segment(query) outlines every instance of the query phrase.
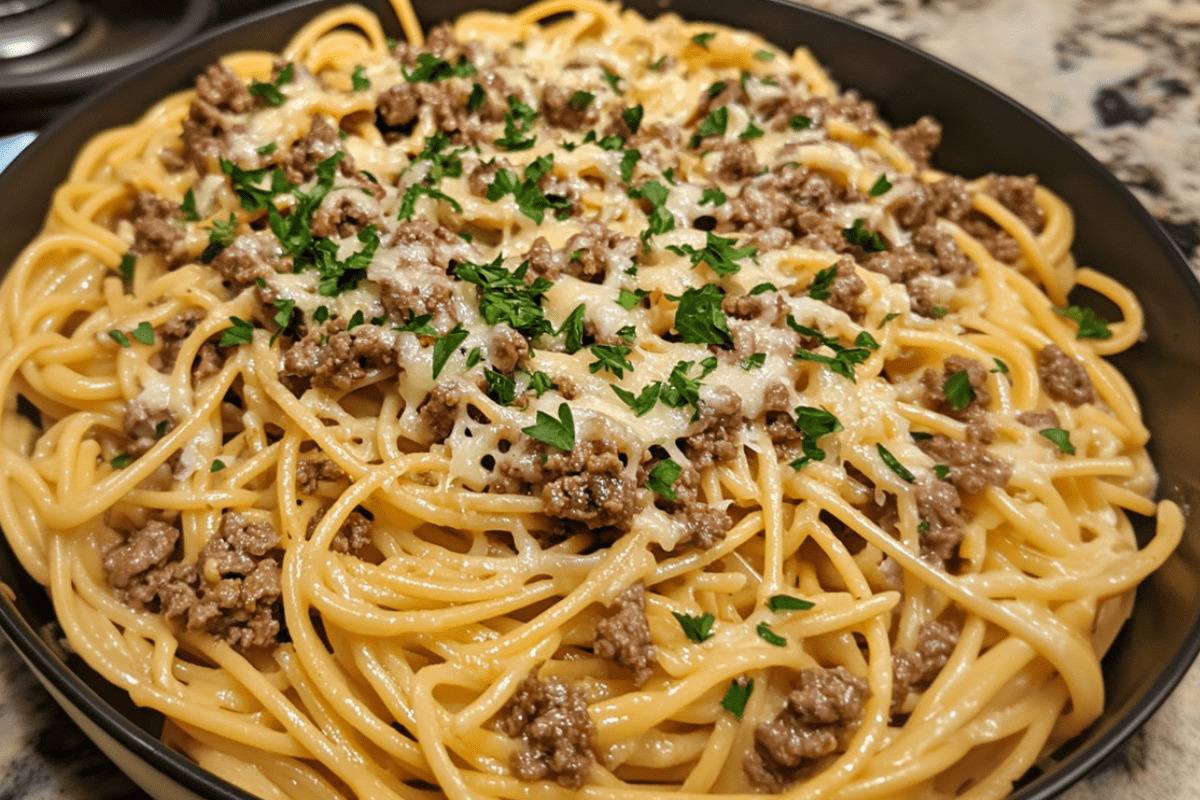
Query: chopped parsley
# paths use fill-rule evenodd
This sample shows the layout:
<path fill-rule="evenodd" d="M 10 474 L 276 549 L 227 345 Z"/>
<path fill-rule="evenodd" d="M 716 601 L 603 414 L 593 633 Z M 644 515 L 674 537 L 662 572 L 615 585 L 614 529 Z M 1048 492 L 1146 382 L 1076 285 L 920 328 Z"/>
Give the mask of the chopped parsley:
<path fill-rule="evenodd" d="M 760 49 L 754 53 L 754 57 L 758 60 L 765 63 L 773 60 L 776 54 L 764 49 Z"/>
<path fill-rule="evenodd" d="M 710 231 L 706 235 L 706 246 L 702 249 L 698 250 L 690 245 L 675 246 L 670 244 L 667 249 L 678 255 L 690 257 L 693 267 L 705 262 L 718 276 L 723 277 L 737 273 L 741 267 L 736 261 L 748 258 L 753 258 L 758 249 L 752 245 L 735 249 L 736 239 L 720 237 Z"/>
<path fill-rule="evenodd" d="M 795 115 L 790 118 L 788 123 L 790 128 L 795 131 L 802 131 L 811 127 L 813 121 L 810 117 L 803 115 Z"/>
<path fill-rule="evenodd" d="M 908 483 L 914 483 L 914 477 L 912 473 L 900 463 L 896 457 L 881 443 L 877 443 L 877 452 L 886 465 L 898 476 Z"/>
<path fill-rule="evenodd" d="M 668 299 L 677 300 L 679 304 L 675 314 L 674 326 L 684 343 L 713 344 L 728 344 L 731 340 L 726 316 L 720 307 L 725 294 L 714 284 L 706 284 L 699 288 L 689 288 L 679 297 L 668 295 Z"/>
<path fill-rule="evenodd" d="M 112 329 L 107 334 L 119 345 L 126 348 L 131 346 L 131 342 L 125 333 L 117 329 Z"/>
<path fill-rule="evenodd" d="M 541 296 L 553 286 L 550 281 L 540 276 L 527 286 L 524 279 L 529 267 L 528 261 L 524 262 L 514 271 L 510 272 L 502 266 L 503 255 L 499 255 L 491 264 L 479 265 L 464 261 L 456 266 L 455 275 L 461 280 L 476 284 L 479 288 L 479 306 L 481 315 L 490 326 L 503 322 L 531 339 L 539 335 L 553 333 L 553 325 L 546 319 L 540 303 Z"/>
<path fill-rule="evenodd" d="M 487 93 L 480 83 L 474 83 L 471 92 L 468 97 L 467 105 L 468 111 L 477 111 L 483 105 L 487 98 Z"/>
<path fill-rule="evenodd" d="M 707 188 L 703 190 L 700 205 L 712 203 L 714 207 L 718 207 L 722 205 L 726 202 L 727 198 L 726 194 L 719 188 Z"/>
<path fill-rule="evenodd" d="M 120 453 L 112 458 L 110 462 L 111 466 L 115 469 L 123 469 L 133 463 L 134 459 L 132 456 L 124 453 Z"/>
<path fill-rule="evenodd" d="M 250 343 L 253 338 L 253 325 L 249 322 L 235 316 L 229 316 L 232 327 L 223 330 L 218 346 L 229 347 Z"/>
<path fill-rule="evenodd" d="M 882 329 L 886 324 L 900 316 L 900 312 L 890 312 L 883 318 L 877 327 L 877 331 L 878 330 Z"/>
<path fill-rule="evenodd" d="M 802 610 L 810 610 L 816 606 L 813 602 L 783 594 L 771 596 L 768 601 L 768 608 L 773 612 L 777 613 L 781 611 Z"/>
<path fill-rule="evenodd" d="M 705 32 L 693 36 L 691 40 L 703 49 L 707 49 L 710 42 L 715 36 L 715 32 Z"/>
<path fill-rule="evenodd" d="M 773 632 L 770 627 L 766 622 L 760 622 L 756 627 L 756 632 L 759 637 L 768 643 L 775 646 L 780 647 L 786 646 L 787 642 L 785 638 Z"/>
<path fill-rule="evenodd" d="M 801 444 L 803 456 L 792 461 L 789 465 L 796 471 L 800 471 L 809 463 L 823 461 L 826 456 L 825 451 L 816 445 L 820 437 L 842 431 L 843 427 L 835 415 L 823 408 L 800 406 L 795 409 L 795 426 L 802 434 Z"/>
<path fill-rule="evenodd" d="M 766 353 L 754 353 L 739 364 L 742 369 L 747 371 L 754 369 L 760 368 L 765 364 Z"/>
<path fill-rule="evenodd" d="M 624 150 L 620 166 L 620 174 L 623 182 L 628 184 L 632 179 L 634 170 L 641 157 L 640 151 L 636 149 Z"/>
<path fill-rule="evenodd" d="M 891 190 L 893 186 L 884 174 L 881 174 L 868 191 L 868 197 L 877 197 Z"/>
<path fill-rule="evenodd" d="M 575 427 L 573 415 L 568 403 L 561 403 L 558 410 L 558 419 L 542 411 L 537 411 L 536 424 L 522 429 L 523 432 L 538 441 L 564 451 L 569 451 L 573 449 L 575 444 Z"/>
<path fill-rule="evenodd" d="M 146 345 L 153 345 L 155 341 L 155 333 L 154 329 L 148 321 L 141 321 L 138 325 L 131 333 L 132 337 L 139 342 Z"/>
<path fill-rule="evenodd" d="M 523 180 L 518 183 L 512 171 L 504 169 L 497 170 L 495 176 L 486 193 L 487 199 L 494 202 L 508 194 L 512 195 L 521 213 L 539 225 L 543 222 L 547 210 L 554 210 L 557 216 L 570 213 L 571 203 L 565 196 L 544 193 L 538 184 L 541 178 L 553 168 L 553 155 L 547 155 L 537 159 L 525 167 Z"/>
<path fill-rule="evenodd" d="M 608 83 L 612 90 L 618 94 L 618 95 L 623 94 L 618 85 L 621 77 L 604 67 L 604 80 Z"/>
<path fill-rule="evenodd" d="M 777 287 L 773 284 L 768 282 L 764 282 L 756 285 L 748 292 L 749 296 L 755 296 L 772 291 L 779 291 Z"/>
<path fill-rule="evenodd" d="M 636 329 L 631 325 L 627 325 L 617 330 L 617 336 L 627 343 L 633 343 L 636 338 Z"/>
<path fill-rule="evenodd" d="M 792 315 L 787 316 L 787 325 L 803 336 L 816 338 L 823 345 L 834 351 L 833 357 L 817 353 L 802 348 L 793 355 L 795 359 L 809 361 L 827 366 L 834 372 L 846 378 L 852 382 L 856 382 L 854 366 L 867 360 L 870 356 L 870 350 L 860 346 L 848 348 L 840 344 L 835 337 L 828 337 L 814 329 L 798 324 Z"/>
<path fill-rule="evenodd" d="M 1056 445 L 1061 453 L 1067 455 L 1076 455 L 1076 449 L 1070 441 L 1069 432 L 1064 429 L 1055 427 L 1039 430 L 1040 435 L 1048 439 Z"/>
<path fill-rule="evenodd" d="M 132 284 L 136 263 L 136 258 L 132 253 L 128 253 L 123 254 L 118 265 L 118 273 L 126 287 Z"/>
<path fill-rule="evenodd" d="M 823 301 L 827 301 L 831 295 L 831 288 L 837 276 L 837 264 L 821 270 L 815 275 L 812 283 L 809 289 L 809 296 L 814 299 Z"/>
<path fill-rule="evenodd" d="M 455 199 L 435 188 L 418 182 L 408 187 L 402 197 L 398 216 L 398 220 L 409 220 L 414 215 L 417 198 L 423 195 L 446 202 L 453 208 L 456 213 L 462 213 L 462 207 Z"/>
<path fill-rule="evenodd" d="M 667 459 L 658 463 L 650 472 L 645 486 L 668 501 L 675 501 L 677 497 L 676 491 L 672 488 L 682 471 L 682 467 L 672 460 Z"/>
<path fill-rule="evenodd" d="M 645 297 L 650 293 L 645 290 L 637 289 L 631 292 L 621 288 L 618 298 L 615 302 L 627 311 L 631 310 L 636 305 Z"/>
<path fill-rule="evenodd" d="M 878 342 L 868 331 L 864 330 L 857 335 L 854 341 L 855 347 L 865 348 L 871 350 L 877 350 L 880 346 Z"/>
<path fill-rule="evenodd" d="M 751 120 L 744 131 L 738 136 L 739 140 L 748 140 L 762 137 L 764 135 L 764 131 L 752 122 Z"/>
<path fill-rule="evenodd" d="M 950 467 L 945 464 L 935 464 L 932 469 L 939 480 L 946 480 L 950 472 Z"/>
<path fill-rule="evenodd" d="M 628 195 L 635 199 L 643 199 L 650 203 L 652 209 L 648 217 L 648 228 L 643 233 L 641 238 L 645 241 L 652 235 L 665 233 L 675 228 L 675 218 L 665 206 L 670 190 L 657 181 L 648 180 L 639 188 L 629 190 Z"/>
<path fill-rule="evenodd" d="M 371 83 L 365 74 L 365 67 L 362 65 L 358 65 L 353 72 L 351 78 L 353 91 L 357 92 L 361 92 L 371 88 Z"/>
<path fill-rule="evenodd" d="M 534 392 L 537 397 L 541 397 L 545 392 L 555 387 L 555 385 L 548 376 L 543 372 L 538 371 L 531 375 L 528 385 L 528 390 Z"/>
<path fill-rule="evenodd" d="M 351 316 L 347 323 L 345 330 L 350 331 L 357 327 L 362 326 L 365 322 L 365 316 L 362 309 L 357 309 Z"/>
<path fill-rule="evenodd" d="M 707 612 L 700 616 L 695 616 L 672 612 L 688 639 L 696 643 L 702 643 L 713 636 L 712 629 L 715 619 L 714 615 Z"/>
<path fill-rule="evenodd" d="M 643 388 L 640 394 L 635 396 L 633 393 L 614 384 L 610 384 L 611 388 L 626 405 L 633 410 L 636 416 L 641 417 L 650 411 L 658 401 L 663 384 L 658 381 Z"/>
<path fill-rule="evenodd" d="M 395 332 L 408 332 L 413 333 L 419 336 L 437 336 L 437 331 L 431 326 L 432 314 L 414 315 L 404 325 L 394 328 Z"/>
<path fill-rule="evenodd" d="M 621 112 L 622 118 L 632 134 L 637 134 L 639 128 L 644 116 L 644 107 L 639 103 L 638 105 L 626 108 Z"/>
<path fill-rule="evenodd" d="M 277 107 L 283 105 L 287 98 L 279 88 L 292 82 L 294 73 L 294 64 L 288 63 L 281 71 L 273 82 L 267 83 L 253 79 L 248 89 L 251 95 L 262 99 L 271 106 Z"/>
<path fill-rule="evenodd" d="M 1076 339 L 1091 338 L 1105 340 L 1113 336 L 1106 321 L 1098 317 L 1092 309 L 1073 305 L 1068 307 L 1054 307 L 1054 311 L 1061 316 L 1073 320 L 1078 324 Z"/>
<path fill-rule="evenodd" d="M 970 376 L 966 370 L 958 370 L 945 378 L 943 385 L 944 396 L 954 409 L 960 411 L 966 408 L 975 398 L 975 393 L 970 382 Z"/>
<path fill-rule="evenodd" d="M 881 252 L 888 249 L 886 242 L 878 232 L 865 229 L 865 218 L 857 218 L 853 221 L 852 228 L 842 229 L 842 235 L 847 243 L 860 247 L 867 252 Z"/>
<path fill-rule="evenodd" d="M 498 372 L 484 368 L 484 374 L 488 387 L 488 394 L 502 406 L 511 406 L 516 398 L 515 382 L 510 378 Z"/>
<path fill-rule="evenodd" d="M 724 81 L 717 81 L 710 85 L 708 92 L 708 98 L 714 98 L 727 88 L 727 83 Z"/>
<path fill-rule="evenodd" d="M 738 720 L 742 719 L 746 705 L 753 691 L 755 680 L 742 678 L 731 682 L 721 702 L 721 706 Z"/>
<path fill-rule="evenodd" d="M 578 112 L 585 111 L 595 101 L 595 95 L 591 93 L 581 90 L 576 90 L 568 100 L 568 105 L 574 110 Z"/>
<path fill-rule="evenodd" d="M 432 367 L 432 377 L 436 379 L 455 350 L 459 348 L 468 337 L 469 333 L 460 321 L 453 329 L 443 336 L 437 338 L 434 344 Z"/>
<path fill-rule="evenodd" d="M 222 470 L 226 468 L 225 464 L 222 460 L 218 459 L 214 459 L 211 465 L 210 469 L 210 473 L 214 473 Z"/>
<path fill-rule="evenodd" d="M 727 107 L 721 106 L 708 114 L 698 127 L 689 144 L 690 149 L 698 147 L 704 137 L 717 135 L 724 135 L 727 128 L 729 115 Z"/>
<path fill-rule="evenodd" d="M 537 114 L 532 108 L 522 102 L 514 95 L 509 95 L 507 101 L 509 110 L 504 114 L 505 136 L 492 142 L 496 147 L 511 152 L 525 150 L 531 148 L 536 141 L 536 137 L 523 138 L 528 133 Z"/>
<path fill-rule="evenodd" d="M 1009 373 L 1009 368 L 1006 363 L 998 358 L 994 357 L 995 368 L 988 371 L 994 373 L 1006 374 Z"/>
<path fill-rule="evenodd" d="M 598 359 L 589 365 L 589 371 L 594 374 L 602 370 L 606 370 L 612 373 L 619 379 L 623 379 L 625 370 L 633 371 L 634 367 L 627 357 L 631 351 L 630 347 L 622 345 L 611 345 L 597 344 L 591 346 L 590 351 Z"/>
<path fill-rule="evenodd" d="M 179 208 L 183 219 L 188 222 L 197 222 L 200 218 L 197 210 L 195 198 L 193 190 L 190 187 L 185 193 L 183 200 Z"/>
<path fill-rule="evenodd" d="M 557 332 L 559 334 L 565 334 L 564 345 L 568 354 L 572 354 L 583 348 L 584 318 L 586 311 L 586 304 L 580 304 L 573 309 Z"/>
<path fill-rule="evenodd" d="M 455 65 L 431 53 L 422 53 L 417 56 L 417 67 L 410 73 L 405 67 L 401 67 L 402 74 L 408 83 L 429 82 L 435 82 L 454 77 L 465 77 L 477 74 L 476 68 L 468 61 L 464 55 L 460 55 Z"/>
<path fill-rule="evenodd" d="M 477 346 L 471 349 L 468 353 L 465 362 L 465 368 L 469 370 L 470 369 L 481 362 L 483 358 L 481 348 Z"/>

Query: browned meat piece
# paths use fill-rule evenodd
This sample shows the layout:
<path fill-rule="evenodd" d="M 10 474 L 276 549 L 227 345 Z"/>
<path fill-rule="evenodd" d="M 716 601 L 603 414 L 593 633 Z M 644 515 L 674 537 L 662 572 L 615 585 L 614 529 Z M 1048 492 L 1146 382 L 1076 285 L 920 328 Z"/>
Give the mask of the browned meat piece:
<path fill-rule="evenodd" d="M 338 482 L 343 480 L 348 476 L 335 462 L 323 456 L 317 458 L 303 459 L 298 462 L 296 479 L 298 493 L 305 495 L 315 495 L 319 489 L 321 482 Z"/>
<path fill-rule="evenodd" d="M 169 373 L 174 369 L 183 342 L 194 330 L 197 325 L 207 315 L 203 309 L 193 308 L 176 315 L 156 329 L 156 337 L 162 346 L 159 354 L 160 362 L 159 372 Z M 207 378 L 220 372 L 224 365 L 224 356 L 217 344 L 211 341 L 207 341 L 200 346 L 192 366 L 192 380 L 194 387 Z"/>
<path fill-rule="evenodd" d="M 914 229 L 930 224 L 940 217 L 957 223 L 971 211 L 971 196 L 963 179 L 956 176 L 951 176 L 932 183 L 918 182 L 910 195 L 893 209 L 897 221 L 905 228 Z"/>
<path fill-rule="evenodd" d="M 1016 415 L 1016 420 L 1023 425 L 1038 430 L 1060 427 L 1060 421 L 1056 412 L 1052 409 L 1045 409 L 1022 412 Z"/>
<path fill-rule="evenodd" d="M 241 114 L 252 111 L 256 106 L 256 101 L 240 78 L 230 69 L 221 64 L 217 63 L 209 66 L 204 74 L 198 77 L 196 83 L 197 97 L 221 111 Z"/>
<path fill-rule="evenodd" d="M 125 448 L 125 454 L 135 458 L 149 451 L 160 438 L 175 425 L 173 414 L 167 408 L 154 408 L 135 398 L 127 403 L 123 421 L 124 429 L 129 441 Z"/>
<path fill-rule="evenodd" d="M 252 522 L 235 512 L 227 512 L 222 518 L 220 530 L 205 545 L 196 564 L 182 564 L 178 529 L 155 521 L 128 536 L 126 543 L 107 553 L 105 564 L 110 583 L 116 588 L 118 598 L 135 608 L 159 612 L 170 620 L 186 624 L 187 630 L 202 630 L 240 649 L 274 645 L 281 630 L 279 537 L 268 523 Z M 209 561 L 220 576 L 215 584 L 204 579 Z"/>
<path fill-rule="evenodd" d="M 542 444 L 524 435 L 516 446 L 499 458 L 489 485 L 490 491 L 542 496 L 548 516 L 585 524 L 590 529 L 614 527 L 627 531 L 637 507 L 637 489 L 622 460 L 622 455 L 602 426 L 577 437 L 575 448 L 568 453 Z"/>
<path fill-rule="evenodd" d="M 760 173 L 761 167 L 756 157 L 753 147 L 747 141 L 738 141 L 725 146 L 722 153 L 715 172 L 716 178 L 726 182 L 733 182 L 752 177 Z"/>
<path fill-rule="evenodd" d="M 170 265 L 174 266 L 186 255 L 183 251 L 184 230 L 174 222 L 183 217 L 178 205 L 144 190 L 138 193 L 128 216 L 134 227 L 134 241 L 130 249 L 134 253 L 140 255 L 159 255 Z"/>
<path fill-rule="evenodd" d="M 916 652 L 897 648 L 893 654 L 893 689 L 890 713 L 893 717 L 900 713 L 909 694 L 914 690 L 925 690 L 941 671 L 952 654 L 959 638 L 960 632 L 957 627 L 937 620 L 923 624 Z"/>
<path fill-rule="evenodd" d="M 643 581 L 637 581 L 616 598 L 616 613 L 599 621 L 594 642 L 594 652 L 603 658 L 607 658 L 633 671 L 635 686 L 641 686 L 652 673 L 656 657 L 645 612 L 646 607 L 645 588 Z"/>
<path fill-rule="evenodd" d="M 282 162 L 284 173 L 288 181 L 294 185 L 300 185 L 314 177 L 317 164 L 329 159 L 339 152 L 344 153 L 338 163 L 338 171 L 345 176 L 357 174 L 352 156 L 343 150 L 342 144 L 337 128 L 322 116 L 314 116 L 308 132 L 294 144 Z"/>
<path fill-rule="evenodd" d="M 976 405 L 984 409 L 990 404 L 990 394 L 987 388 L 988 369 L 977 360 L 952 354 L 945 359 L 942 371 L 930 369 L 925 371 L 922 376 L 922 383 L 925 389 L 927 401 L 943 413 L 952 414 L 956 410 L 947 399 L 944 392 L 945 381 L 959 372 L 967 372 L 971 394 L 971 398 L 967 406 Z"/>
<path fill-rule="evenodd" d="M 226 280 L 238 287 L 248 286 L 260 278 L 264 279 L 272 277 L 278 272 L 291 272 L 291 257 L 284 255 L 280 243 L 270 230 L 253 232 L 239 236 L 213 259 L 211 266 Z"/>
<path fill-rule="evenodd" d="M 443 443 L 453 430 L 458 414 L 458 407 L 461 401 L 463 388 L 458 381 L 441 382 L 431 391 L 429 396 L 419 409 L 419 415 L 429 434 L 431 441 L 435 443 Z"/>
<path fill-rule="evenodd" d="M 893 142 L 911 158 L 918 171 L 927 169 L 930 156 L 940 143 L 942 134 L 942 126 L 930 116 L 923 116 L 910 126 L 896 130 L 893 134 Z"/>
<path fill-rule="evenodd" d="M 682 443 L 683 452 L 696 469 L 702 469 L 716 462 L 732 459 L 737 452 L 737 434 L 743 423 L 740 397 L 729 387 L 718 385 L 701 388 L 699 407 L 699 419 L 693 423 Z"/>
<path fill-rule="evenodd" d="M 854 188 L 839 183 L 820 171 L 811 171 L 803 167 L 785 165 L 772 172 L 753 178 L 746 183 L 737 197 L 732 197 L 716 212 L 722 229 L 756 234 L 753 241 L 763 250 L 785 247 L 800 239 L 805 246 L 842 253 L 848 246 L 841 233 L 842 226 L 825 212 L 831 204 L 855 199 L 858 195 Z"/>
<path fill-rule="evenodd" d="M 401 83 L 388 89 L 379 96 L 376 109 L 380 119 L 388 126 L 393 128 L 406 126 L 414 122 L 421 114 L 427 114 L 437 128 L 447 133 L 462 132 L 472 141 L 478 134 L 477 124 L 467 112 L 466 103 L 471 87 L 470 82 L 463 86 L 461 81 L 440 81 L 436 82 Z"/>
<path fill-rule="evenodd" d="M 415 120 L 420 110 L 420 98 L 414 84 L 401 82 L 384 91 L 378 98 L 376 110 L 380 118 L 389 126 L 393 127 L 407 125 Z"/>
<path fill-rule="evenodd" d="M 544 277 L 550 280 L 556 280 L 561 276 L 563 256 L 555 252 L 545 237 L 540 236 L 535 239 L 530 249 L 525 255 L 523 260 L 529 262 L 529 274 L 538 277 Z"/>
<path fill-rule="evenodd" d="M 400 248 L 400 267 L 434 266 L 444 271 L 454 262 L 477 258 L 475 250 L 453 231 L 443 225 L 424 219 L 401 221 L 387 242 L 386 246 Z"/>
<path fill-rule="evenodd" d="M 395 363 L 395 334 L 374 325 L 361 325 L 350 331 L 341 330 L 338 323 L 331 321 L 320 329 L 311 331 L 284 352 L 280 375 L 292 379 L 293 388 L 305 388 L 306 381 L 316 386 L 347 390 L 367 379 L 374 373 Z"/>
<path fill-rule="evenodd" d="M 783 708 L 772 721 L 759 723 L 755 730 L 755 747 L 746 754 L 744 768 L 753 785 L 776 794 L 802 777 L 806 767 L 846 748 L 862 721 L 865 700 L 870 695 L 866 682 L 842 667 L 829 669 L 800 669 L 797 687 L 787 697 Z"/>
<path fill-rule="evenodd" d="M 954 440 L 941 434 L 934 434 L 931 439 L 917 441 L 918 446 L 937 463 L 950 467 L 947 480 L 955 485 L 961 492 L 969 495 L 978 493 L 990 486 L 1004 487 L 1011 477 L 1012 466 L 1005 460 L 990 454 L 985 447 L 976 442 Z"/>
<path fill-rule="evenodd" d="M 1035 175 L 1027 175 L 1022 177 L 998 175 L 989 175 L 987 184 L 984 190 L 985 194 L 993 197 L 1012 212 L 1033 232 L 1039 232 L 1045 224 L 1044 213 L 1035 201 L 1035 190 L 1039 181 Z"/>
<path fill-rule="evenodd" d="M 594 760 L 595 728 L 587 712 L 588 690 L 582 684 L 555 677 L 542 679 L 531 673 L 522 682 L 512 698 L 501 712 L 497 725 L 507 736 L 523 739 L 524 747 L 512 756 L 511 767 L 513 774 L 525 781 L 552 780 L 569 789 L 580 789 L 584 784 Z"/>
<path fill-rule="evenodd" d="M 735 319 L 746 320 L 760 320 L 776 327 L 783 327 L 791 310 L 790 306 L 781 292 L 768 291 L 755 295 L 726 295 L 722 300 L 721 308 L 726 314 Z"/>
<path fill-rule="evenodd" d="M 569 257 L 561 271 L 586 281 L 597 283 L 602 282 L 607 274 L 614 271 L 623 272 L 632 266 L 639 249 L 638 241 L 634 238 L 604 227 L 600 223 L 588 222 L 582 230 L 568 239 L 562 250 Z M 571 257 L 578 251 L 578 257 Z"/>
<path fill-rule="evenodd" d="M 419 288 L 403 285 L 398 281 L 385 277 L 379 282 L 380 300 L 384 310 L 392 321 L 404 324 L 419 316 L 432 315 L 431 326 L 442 334 L 451 329 L 458 320 L 458 313 L 454 303 L 453 292 L 447 279 L 439 277 L 421 282 Z"/>
<path fill-rule="evenodd" d="M 357 556 L 370 542 L 373 529 L 373 522 L 367 515 L 356 510 L 351 512 L 335 534 L 330 544 L 330 551 Z M 310 538 L 317 527 L 326 514 L 328 509 L 321 508 L 310 519 L 307 526 L 307 533 Z"/>
<path fill-rule="evenodd" d="M 576 92 L 548 82 L 544 87 L 541 102 L 541 109 L 544 120 L 548 126 L 576 131 L 595 126 L 598 119 L 598 114 L 594 103 L 579 104 L 579 108 L 571 102 Z"/>
<path fill-rule="evenodd" d="M 961 497 L 952 483 L 934 478 L 918 482 L 916 489 L 917 508 L 921 521 L 928 524 L 921 536 L 922 555 L 935 558 L 944 563 L 956 557 L 960 543 L 970 516 L 968 511 L 962 508 Z"/>
<path fill-rule="evenodd" d="M 1042 388 L 1052 399 L 1062 401 L 1074 406 L 1095 402 L 1096 398 L 1095 389 L 1083 365 L 1069 356 L 1054 344 L 1050 344 L 1040 351 L 1037 359 L 1038 373 Z"/>
<path fill-rule="evenodd" d="M 844 258 L 837 261 L 837 270 L 835 279 L 829 289 L 830 295 L 826 302 L 831 306 L 852 315 L 857 309 L 858 298 L 866 288 L 866 282 L 857 274 L 853 261 Z"/>
<path fill-rule="evenodd" d="M 789 394 L 784 383 L 775 383 L 768 387 L 764 393 L 763 404 L 764 419 L 767 431 L 781 456 L 788 457 L 797 449 L 803 437 L 802 433 L 797 428 L 789 407 Z"/>
<path fill-rule="evenodd" d="M 964 254 L 950 234 L 942 230 L 934 223 L 929 223 L 918 228 L 913 232 L 912 243 L 915 250 L 922 255 L 932 259 L 932 271 L 944 275 L 954 276 L 956 280 L 974 275 L 977 271 L 977 264 Z"/>
<path fill-rule="evenodd" d="M 656 504 L 683 525 L 686 535 L 676 545 L 672 552 L 679 552 L 688 547 L 707 549 L 723 540 L 732 524 L 732 519 L 727 511 L 710 506 L 702 497 L 699 472 L 691 467 L 685 467 L 671 488 L 676 492 L 676 499 L 672 501 L 656 496 Z"/>
<path fill-rule="evenodd" d="M 490 341 L 489 357 L 495 370 L 502 373 L 510 374 L 528 357 L 529 345 L 524 336 L 506 324 L 500 323 L 493 330 Z"/>
<path fill-rule="evenodd" d="M 333 237 L 350 238 L 355 236 L 363 229 L 372 224 L 378 227 L 383 223 L 382 214 L 378 201 L 358 189 L 337 190 L 329 195 L 313 215 L 311 225 L 312 235 L 318 237 Z"/>

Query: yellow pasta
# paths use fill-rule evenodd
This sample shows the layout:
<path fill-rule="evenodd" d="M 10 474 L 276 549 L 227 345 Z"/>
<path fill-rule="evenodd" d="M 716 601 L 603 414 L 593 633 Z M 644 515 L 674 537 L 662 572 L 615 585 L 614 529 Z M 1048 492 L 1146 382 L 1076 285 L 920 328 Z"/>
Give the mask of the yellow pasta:
<path fill-rule="evenodd" d="M 806 50 L 788 54 L 750 33 L 666 15 L 651 21 L 604 1 L 547 0 L 510 15 L 479 12 L 424 33 L 406 3 L 395 4 L 407 41 L 391 49 L 378 18 L 356 5 L 325 12 L 298 33 L 282 54 L 234 53 L 131 125 L 94 137 L 55 196 L 44 229 L 12 266 L 2 287 L 0 523 L 25 569 L 48 589 L 70 648 L 137 703 L 165 714 L 164 740 L 187 758 L 261 798 L 694 797 L 778 792 L 790 798 L 995 798 L 1102 713 L 1101 658 L 1128 613 L 1137 584 L 1167 558 L 1182 536 L 1180 509 L 1153 499 L 1156 480 L 1135 395 L 1105 357 L 1137 342 L 1143 313 L 1129 289 L 1073 262 L 1071 209 L 1032 177 L 955 178 L 928 168 L 940 131 L 931 119 L 894 131 L 855 95 L 840 93 Z M 1077 283 L 1110 299 L 1123 318 L 1108 325 L 1066 298 Z M 1139 548 L 1129 514 L 1156 517 L 1153 537 Z"/>

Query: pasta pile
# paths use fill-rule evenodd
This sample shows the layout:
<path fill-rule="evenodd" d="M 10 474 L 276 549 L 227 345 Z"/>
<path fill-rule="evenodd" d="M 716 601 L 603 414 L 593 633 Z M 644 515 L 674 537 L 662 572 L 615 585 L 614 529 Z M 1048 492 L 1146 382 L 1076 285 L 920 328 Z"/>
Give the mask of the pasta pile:
<path fill-rule="evenodd" d="M 1179 543 L 1183 518 L 1174 503 L 1159 502 L 1133 391 L 1103 357 L 1130 347 L 1141 333 L 1141 309 L 1127 288 L 1071 260 L 1072 212 L 1032 176 L 951 177 L 929 166 L 941 132 L 931 118 L 893 130 L 853 93 L 841 94 L 804 49 L 788 54 L 754 34 L 668 15 L 652 20 L 595 0 L 547 0 L 510 16 L 478 11 L 424 35 L 407 5 L 396 8 L 409 41 L 390 42 L 371 13 L 350 5 L 314 18 L 281 54 L 231 54 L 132 125 L 99 134 L 80 154 L 39 235 L 10 269 L 0 297 L 0 383 L 4 392 L 0 524 L 27 571 L 48 588 L 70 647 L 135 701 L 165 714 L 164 741 L 200 765 L 261 798 L 632 797 L 781 794 L 794 798 L 1000 798 L 1037 762 L 1097 719 L 1105 703 L 1100 660 L 1128 613 L 1135 588 Z M 1078 285 L 1111 299 L 1123 319 L 1108 323 L 1066 297 Z M 1128 514 L 1157 517 L 1157 534 L 1139 550 Z"/>

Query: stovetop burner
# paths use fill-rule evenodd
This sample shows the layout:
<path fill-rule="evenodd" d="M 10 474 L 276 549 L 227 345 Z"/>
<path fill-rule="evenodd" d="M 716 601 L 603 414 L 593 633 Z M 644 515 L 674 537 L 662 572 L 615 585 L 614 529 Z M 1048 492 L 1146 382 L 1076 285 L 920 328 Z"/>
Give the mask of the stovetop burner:
<path fill-rule="evenodd" d="M 29 56 L 58 46 L 78 33 L 87 22 L 87 11 L 75 0 L 2 0 L 0 4 L 0 60 L 14 59 Z"/>

